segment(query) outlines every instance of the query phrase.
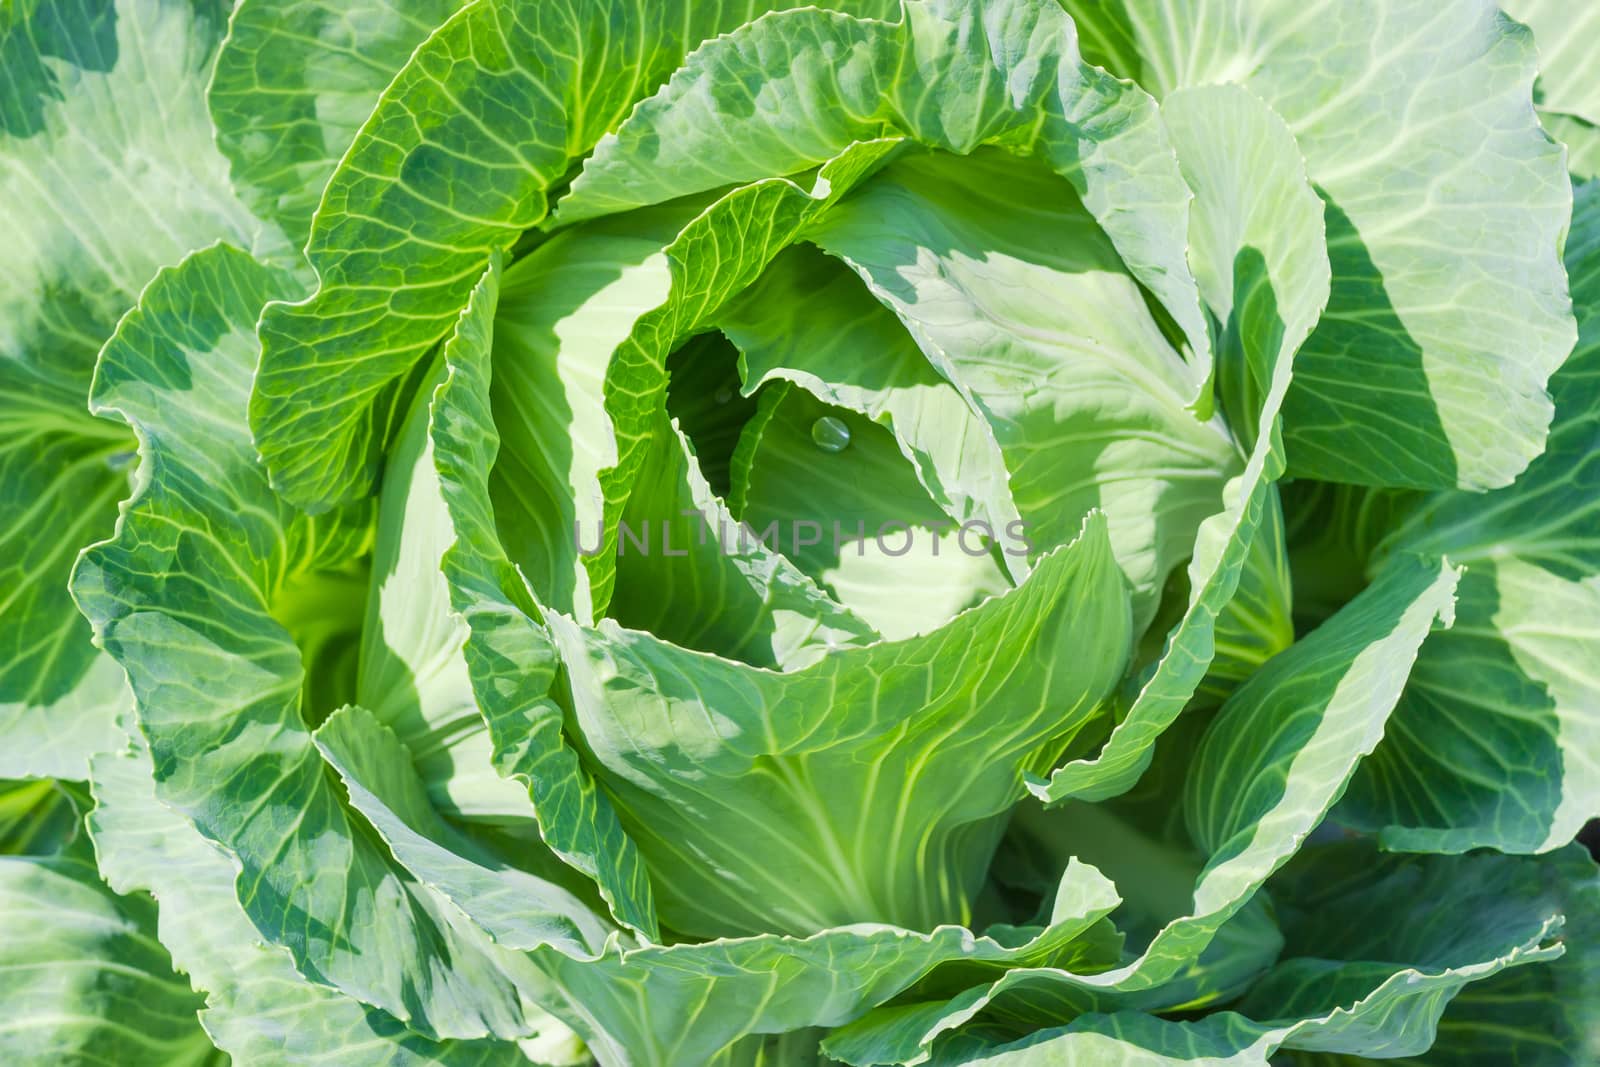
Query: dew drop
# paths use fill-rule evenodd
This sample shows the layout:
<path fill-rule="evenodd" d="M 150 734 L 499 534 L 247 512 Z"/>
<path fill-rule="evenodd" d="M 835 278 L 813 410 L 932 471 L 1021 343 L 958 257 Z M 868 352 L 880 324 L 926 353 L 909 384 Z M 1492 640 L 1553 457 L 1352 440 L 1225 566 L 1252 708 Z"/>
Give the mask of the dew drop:
<path fill-rule="evenodd" d="M 811 434 L 813 441 L 819 449 L 831 453 L 839 453 L 848 448 L 851 442 L 851 433 L 847 425 L 840 419 L 829 415 L 816 419 L 812 427 Z"/>

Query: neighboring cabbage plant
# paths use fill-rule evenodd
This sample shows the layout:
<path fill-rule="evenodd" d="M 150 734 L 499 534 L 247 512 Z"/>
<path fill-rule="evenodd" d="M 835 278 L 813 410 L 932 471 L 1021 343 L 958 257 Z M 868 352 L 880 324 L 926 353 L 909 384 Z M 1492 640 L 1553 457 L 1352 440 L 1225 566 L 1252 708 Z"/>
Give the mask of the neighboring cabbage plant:
<path fill-rule="evenodd" d="M 1593 18 L 1529 0 L 1506 15 L 1485 0 L 838 0 L 827 10 L 774 0 L 299 1 L 21 0 L 0 10 L 0 185 L 18 236 L 0 295 L 0 985 L 6 1062 L 698 1065 L 1600 1063 L 1600 871 L 1575 839 L 1600 803 L 1600 185 L 1573 184 L 1600 155 L 1600 87 L 1576 42 Z"/>

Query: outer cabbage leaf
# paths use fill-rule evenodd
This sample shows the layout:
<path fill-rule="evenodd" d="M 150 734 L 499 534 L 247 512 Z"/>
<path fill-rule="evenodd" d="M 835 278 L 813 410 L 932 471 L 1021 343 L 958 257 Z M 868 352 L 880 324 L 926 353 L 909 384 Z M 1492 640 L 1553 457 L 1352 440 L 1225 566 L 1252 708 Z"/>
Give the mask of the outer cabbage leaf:
<path fill-rule="evenodd" d="M 1486 489 L 1508 485 L 1541 450 L 1552 413 L 1544 385 L 1572 347 L 1575 332 L 1559 255 L 1571 209 L 1562 152 L 1539 127 L 1529 99 L 1537 62 L 1530 33 L 1501 14 L 1491 0 L 1163 0 L 1065 0 L 1090 37 L 1115 44 L 1101 59 L 1162 97 L 1181 87 L 1233 82 L 1250 88 L 1286 120 L 1320 195 L 1326 200 L 1333 281 L 1328 311 L 1303 350 L 1284 416 L 1293 474 L 1377 486 Z"/>
<path fill-rule="evenodd" d="M 160 905 L 158 934 L 176 962 L 207 995 L 200 1020 L 216 1046 L 242 1063 L 316 1064 L 349 1061 L 354 1055 L 376 1067 L 512 1067 L 528 1061 L 514 1044 L 485 1042 L 434 1042 L 406 1029 L 398 1020 L 298 973 L 287 950 L 262 940 L 235 896 L 236 867 L 228 853 L 204 837 L 189 820 L 157 799 L 153 765 L 145 745 L 135 740 L 122 750 L 95 756 L 92 769 L 96 807 L 88 819 L 101 871 L 118 892 L 149 891 Z"/>
<path fill-rule="evenodd" d="M 325 185 L 388 85 L 421 43 L 462 5 L 461 0 L 371 0 L 357 4 L 325 0 L 244 0 L 234 7 L 206 96 L 218 146 L 231 165 L 230 174 L 242 197 L 258 217 L 280 225 L 295 248 L 304 247 Z"/>
<path fill-rule="evenodd" d="M 62 0 L 32 0 L 8 6 L 0 21 L 0 53 L 4 53 L 8 87 L 0 107 L 0 190 L 13 228 L 0 288 L 0 353 L 32 366 L 43 379 L 77 386 L 81 410 L 96 352 L 157 268 L 175 263 L 196 248 L 225 237 L 247 248 L 271 248 L 275 236 L 242 206 L 230 188 L 225 162 L 214 147 L 203 95 L 208 70 L 223 29 L 219 5 L 176 0 L 147 3 L 79 3 Z"/>
<path fill-rule="evenodd" d="M 761 1036 L 838 1026 L 896 995 L 939 966 L 994 971 L 1043 958 L 1079 958 L 1071 949 L 1116 903 L 1107 881 L 1085 865 L 1074 865 L 1063 874 L 1048 925 L 1020 931 L 1008 928 L 1005 938 L 975 935 L 964 927 L 944 926 L 923 934 L 869 923 L 825 931 L 803 939 L 772 936 L 644 948 L 599 966 L 565 962 L 557 976 L 576 1013 L 590 1014 L 608 1030 L 589 1039 L 601 1062 L 623 1064 L 660 1062 L 763 1063 Z M 816 1035 L 794 1034 L 814 1052 Z M 1103 965 L 1091 952 L 1082 954 L 1084 963 Z"/>
<path fill-rule="evenodd" d="M 87 755 L 115 741 L 112 721 L 127 699 L 119 670 L 89 645 L 89 629 L 72 605 L 66 584 L 77 550 L 111 530 L 117 502 L 127 495 L 133 440 L 123 427 L 89 417 L 85 404 L 96 352 L 156 269 L 221 236 L 265 249 L 279 244 L 235 199 L 212 139 L 202 91 L 225 17 L 218 5 L 181 0 L 135 3 L 24 0 L 0 11 L 0 203 L 6 204 L 7 252 L 0 274 L 0 495 L 7 503 L 0 533 L 0 775 L 85 776 Z"/>
<path fill-rule="evenodd" d="M 1290 1042 L 1294 1064 L 1367 1062 L 1449 1064 L 1591 1064 L 1600 1053 L 1593 1031 L 1597 930 L 1592 906 L 1600 889 L 1600 874 L 1581 848 L 1573 846 L 1534 860 L 1483 853 L 1457 857 L 1384 855 L 1368 840 L 1311 848 L 1269 886 L 1279 906 L 1293 953 L 1240 1004 L 1240 1011 L 1257 1018 L 1286 1018 L 1328 1009 L 1357 995 L 1374 977 L 1387 978 L 1398 962 L 1409 966 L 1408 985 L 1434 985 L 1435 1003 L 1420 1002 L 1421 1017 L 1386 1021 L 1349 1018 L 1341 1029 Z M 1512 966 L 1498 973 L 1469 965 L 1493 939 L 1508 947 L 1521 938 L 1530 949 L 1541 927 L 1559 935 L 1545 941 L 1560 952 L 1527 951 L 1521 959 L 1536 966 Z M 1450 971 L 1473 980 L 1464 986 L 1436 980 Z"/>
<path fill-rule="evenodd" d="M 391 854 L 354 823 L 302 717 L 321 710 L 303 707 L 307 664 L 279 616 L 291 618 L 324 573 L 345 564 L 366 547 L 370 509 L 362 507 L 309 520 L 272 496 L 237 413 L 244 409 L 255 350 L 252 328 L 265 300 L 286 290 L 285 278 L 223 244 L 160 274 L 101 357 L 95 397 L 97 411 L 121 413 L 141 434 L 144 483 L 118 525 L 117 536 L 83 555 L 73 589 L 107 651 L 127 669 L 156 770 L 157 794 L 230 850 L 240 864 L 236 889 L 248 917 L 269 939 L 287 945 L 302 972 L 386 1011 L 431 1037 L 529 1037 L 536 1026 L 522 1005 L 524 987 L 539 981 L 530 964 L 490 943 L 485 935 L 398 868 Z"/>
<path fill-rule="evenodd" d="M 1566 256 L 1583 329 L 1579 348 L 1551 382 L 1558 410 L 1547 450 L 1512 487 L 1487 495 L 1436 493 L 1417 505 L 1383 545 L 1374 568 L 1412 552 L 1445 553 L 1468 566 L 1461 597 L 1459 631 L 1429 640 L 1395 721 L 1395 734 L 1355 781 L 1340 818 L 1353 825 L 1378 831 L 1386 848 L 1454 852 L 1489 846 L 1506 851 L 1542 851 L 1567 843 L 1600 807 L 1600 690 L 1591 652 L 1600 636 L 1600 288 L 1600 185 L 1583 187 Z"/>
<path fill-rule="evenodd" d="M 442 819 L 431 805 L 412 764 L 412 756 L 400 738 L 362 707 L 346 706 L 329 717 L 316 732 L 316 744 L 343 781 L 352 804 L 382 836 L 400 864 L 448 898 L 456 902 L 499 944 L 512 949 L 531 949 L 553 944 L 578 955 L 597 952 L 615 931 L 590 911 L 588 903 L 563 887 L 507 865 Z"/>

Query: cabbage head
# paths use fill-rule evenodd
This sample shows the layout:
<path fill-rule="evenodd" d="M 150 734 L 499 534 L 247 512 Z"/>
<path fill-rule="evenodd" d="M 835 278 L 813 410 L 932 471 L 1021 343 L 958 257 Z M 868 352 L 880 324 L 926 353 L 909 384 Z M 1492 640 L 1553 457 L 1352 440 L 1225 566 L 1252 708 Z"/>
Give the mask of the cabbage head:
<path fill-rule="evenodd" d="M 0 290 L 0 1019 L 4 1063 L 454 1065 L 1067 1065 L 1600 1065 L 1600 872 L 1579 838 L 1600 811 L 1600 86 L 1586 58 L 1600 15 L 1534 0 L 1146 0 L 238 0 L 17 0 L 0 8 L 0 205 L 13 236 Z"/>

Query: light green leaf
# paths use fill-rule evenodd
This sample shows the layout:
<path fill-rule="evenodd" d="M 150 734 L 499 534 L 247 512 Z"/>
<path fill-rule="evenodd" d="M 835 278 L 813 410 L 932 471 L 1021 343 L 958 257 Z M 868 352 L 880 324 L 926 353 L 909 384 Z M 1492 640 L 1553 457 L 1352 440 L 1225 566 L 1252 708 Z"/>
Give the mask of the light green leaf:
<path fill-rule="evenodd" d="M 1557 0 L 1503 0 L 1500 6 L 1510 15 L 1532 29 L 1538 50 L 1538 82 L 1535 89 L 1535 100 L 1543 110 L 1576 117 L 1591 123 L 1600 122 L 1600 83 L 1595 79 L 1586 42 L 1593 41 L 1600 32 L 1600 10 L 1591 5 L 1574 4 Z"/>
<path fill-rule="evenodd" d="M 1230 912 L 1259 887 L 1264 878 L 1287 859 L 1338 799 L 1360 760 L 1378 743 L 1419 648 L 1437 619 L 1450 622 L 1459 572 L 1447 566 L 1416 561 L 1394 570 L 1306 638 L 1272 660 L 1231 696 L 1206 732 L 1189 765 L 1183 813 L 1193 841 L 1211 858 L 1195 888 L 1193 907 L 1196 919 Z M 1206 923 L 1178 921 L 1158 936 L 1149 953 L 1156 957 L 1166 941 L 1179 948 L 1187 936 L 1204 935 Z"/>
<path fill-rule="evenodd" d="M 1118 902 L 1110 884 L 1085 865 L 1070 862 L 1060 881 L 1048 925 L 979 937 L 960 927 L 944 926 L 925 934 L 869 923 L 828 930 L 804 939 L 769 935 L 730 940 L 607 950 L 594 958 L 545 941 L 541 926 L 529 929 L 528 899 L 551 900 L 548 884 L 529 893 L 531 878 L 522 872 L 484 865 L 426 809 L 419 789 L 390 770 L 402 756 L 373 732 L 377 725 L 357 709 L 331 717 L 318 736 L 338 762 L 355 801 L 396 849 L 396 857 L 453 905 L 474 916 L 503 943 L 533 943 L 532 961 L 553 979 L 543 1001 L 569 1020 L 605 1063 L 718 1062 L 717 1055 L 738 1056 L 731 1044 L 750 1034 L 779 1033 L 842 1022 L 900 992 L 935 968 L 949 967 L 994 974 L 1015 963 L 1062 959 L 1092 960 L 1097 941 L 1078 942 Z M 362 783 L 382 782 L 382 797 Z M 426 837 L 408 824 L 433 827 Z"/>
<path fill-rule="evenodd" d="M 1445 554 L 1466 565 L 1457 630 L 1428 641 L 1395 720 L 1395 732 L 1357 779 L 1340 817 L 1351 824 L 1379 831 L 1386 848 L 1454 852 L 1489 846 L 1506 851 L 1542 851 L 1565 844 L 1600 807 L 1600 696 L 1591 653 L 1600 634 L 1600 453 L 1595 446 L 1600 427 L 1600 185 L 1584 186 L 1568 247 L 1568 264 L 1583 326 L 1579 348 L 1551 382 L 1558 410 L 1547 450 L 1512 487 L 1491 494 L 1439 493 L 1420 503 L 1382 549 L 1397 564 L 1410 552 Z"/>
<path fill-rule="evenodd" d="M 1318 817 L 1339 795 L 1358 761 L 1377 744 L 1422 643 L 1437 618 L 1450 625 L 1460 571 L 1411 559 L 1371 586 L 1325 624 L 1267 664 L 1229 699 L 1196 753 L 1188 773 L 1185 810 L 1188 827 L 1197 844 L 1215 856 L 1232 859 L 1262 848 L 1281 848 L 1296 841 L 1316 823 L 1305 823 L 1306 809 L 1294 801 L 1297 782 L 1313 790 Z"/>
<path fill-rule="evenodd" d="M 993 984 L 971 986 L 947 1001 L 908 1001 L 877 1010 L 827 1036 L 824 1048 L 829 1055 L 851 1065 L 961 1062 L 953 1047 L 963 1042 L 967 1025 L 979 1030 L 1025 1033 L 1095 1009 L 1195 1010 L 1234 998 L 1275 961 L 1283 941 L 1260 895 L 1220 927 L 1210 945 L 1169 981 L 1136 995 L 1045 983 L 1036 969 L 1017 989 L 995 997 Z M 1132 939 L 1145 938 L 1191 906 L 1191 888 L 1201 874 L 1202 862 L 1185 841 L 1169 840 L 1151 827 L 1139 825 L 1134 812 L 1075 803 L 1057 812 L 1027 807 L 1017 813 L 1007 844 L 1039 863 L 1090 863 L 1114 882 L 1122 902 L 1109 918 Z M 1193 742 L 1186 738 L 1169 750 L 1180 768 Z M 1158 803 L 1177 811 L 1181 798 L 1165 794 Z M 1054 973 L 1075 969 L 1067 964 L 1055 963 Z"/>
<path fill-rule="evenodd" d="M 964 921 L 1006 812 L 1021 794 L 1021 773 L 1048 762 L 1085 722 L 1122 667 L 1130 631 L 1120 576 L 1111 562 L 1104 518 L 1093 514 L 1077 542 L 1055 554 L 1014 594 L 987 602 L 925 637 L 835 652 L 806 669 L 781 675 L 681 649 L 606 621 L 591 631 L 549 614 L 571 684 L 575 725 L 629 832 L 653 867 L 664 922 L 679 930 L 710 935 L 778 930 L 802 933 L 850 922 L 887 921 L 922 930 L 941 922 Z"/>
<path fill-rule="evenodd" d="M 1427 1053 L 1411 1061 L 1383 1061 L 1401 1067 L 1497 1067 L 1511 1062 L 1526 1067 L 1591 1067 L 1600 1061 L 1600 879 L 1591 860 L 1574 847 L 1557 852 L 1543 867 L 1554 874 L 1550 891 L 1559 894 L 1566 920 L 1560 937 L 1565 950 L 1561 958 L 1532 967 L 1519 967 L 1466 987 L 1451 1001 L 1439 1023 L 1437 1039 Z M 1326 1059 L 1303 1057 L 1307 1064 L 1326 1064 Z"/>
<path fill-rule="evenodd" d="M 1264 523 L 1271 529 L 1272 485 L 1286 468 L 1279 415 L 1292 380 L 1298 348 L 1316 324 L 1328 295 L 1329 261 L 1314 251 L 1324 243 L 1323 207 L 1309 185 L 1289 131 L 1271 109 L 1240 88 L 1218 87 L 1173 93 L 1162 109 L 1187 177 L 1196 190 L 1193 252 L 1212 314 L 1223 324 L 1219 367 L 1220 391 L 1236 432 L 1254 442 L 1241 474 L 1225 491 L 1225 508 L 1201 523 L 1188 567 L 1189 602 L 1155 665 L 1134 679 L 1136 695 L 1128 695 L 1129 709 L 1096 757 L 1072 761 L 1032 788 L 1047 803 L 1071 797 L 1097 801 L 1127 791 L 1148 766 L 1153 744 L 1193 697 L 1214 660 L 1217 621 L 1233 599 L 1246 566 L 1271 555 L 1251 547 Z M 1244 408 L 1258 396 L 1260 409 L 1253 416 Z"/>
<path fill-rule="evenodd" d="M 1164 0 L 1065 0 L 1078 21 L 1133 40 L 1139 66 L 1115 68 L 1162 97 L 1182 87 L 1233 82 L 1248 87 L 1286 120 L 1315 187 L 1327 202 L 1333 286 L 1327 314 L 1301 354 L 1285 417 L 1293 474 L 1377 486 L 1486 489 L 1508 485 L 1542 449 L 1551 414 L 1545 383 L 1572 347 L 1574 332 L 1559 255 L 1571 208 L 1562 154 L 1539 127 L 1528 92 L 1537 65 L 1531 34 L 1484 0 Z"/>
<path fill-rule="evenodd" d="M 1268 1067 L 1267 1050 L 1254 1042 L 1258 1032 L 1246 1019 L 1231 1013 L 1218 1013 L 1190 1025 L 1149 1015 L 1120 1013 L 1112 1015 L 1092 1014 L 1061 1030 L 1047 1030 L 1005 1046 L 979 1040 L 952 1045 L 950 1058 L 933 1061 L 943 1067 L 957 1063 L 995 1067 L 1063 1067 L 1082 1063 L 1108 1067 Z"/>
<path fill-rule="evenodd" d="M 942 967 L 993 974 L 1018 963 L 1058 957 L 1103 918 L 1117 900 L 1108 882 L 1091 868 L 1073 863 L 1062 876 L 1049 924 L 1001 940 L 954 926 L 941 926 L 925 934 L 871 923 L 826 930 L 803 939 L 773 935 L 642 948 L 591 964 L 548 956 L 570 1009 L 599 1028 L 589 1043 L 602 1063 L 749 1063 L 750 1044 L 734 1045 L 747 1035 L 775 1034 L 842 1025 Z"/>
<path fill-rule="evenodd" d="M 223 159 L 214 146 L 203 94 L 210 64 L 223 29 L 220 6 L 183 0 L 86 4 L 55 0 L 30 0 L 7 6 L 0 18 L 0 50 L 7 75 L 7 90 L 0 102 L 0 201 L 8 204 L 9 238 L 4 270 L 0 270 L 0 356 L 26 362 L 45 380 L 75 387 L 80 412 L 97 350 L 156 270 L 219 238 L 263 250 L 276 240 L 233 196 Z"/>
<path fill-rule="evenodd" d="M 531 5 L 499 0 L 480 0 L 461 9 L 424 41 L 386 89 L 328 184 L 306 249 L 320 286 L 305 302 L 274 304 L 262 319 L 262 364 L 251 406 L 251 422 L 274 483 L 296 503 L 320 510 L 359 495 L 373 483 L 405 401 L 407 377 L 453 324 L 493 250 L 510 248 L 524 230 L 541 223 L 573 164 L 672 72 L 696 43 L 746 22 L 771 5 L 757 0 L 702 0 L 647 4 L 634 0 L 547 0 Z"/>
<path fill-rule="evenodd" d="M 206 95 L 218 147 L 231 164 L 230 174 L 243 199 L 258 217 L 280 225 L 295 248 L 304 247 L 325 185 L 389 83 L 423 41 L 462 5 L 461 0 L 371 0 L 357 4 L 312 0 L 244 0 L 234 7 Z"/>
<path fill-rule="evenodd" d="M 202 1001 L 173 970 L 171 958 L 154 936 L 156 910 L 149 898 L 117 897 L 102 883 L 92 862 L 86 857 L 29 858 L 0 856 L 0 927 L 7 931 L 0 941 L 0 997 L 7 1009 L 0 1023 L 0 1054 L 10 1063 L 100 1063 L 142 1067 L 185 1067 L 216 1062 L 215 1052 L 196 1018 Z"/>
<path fill-rule="evenodd" d="M 617 464 L 617 446 L 604 399 L 604 383 L 613 353 L 629 337 L 640 319 L 667 301 L 673 282 L 666 249 L 698 211 L 670 206 L 560 232 L 506 270 L 493 323 L 494 374 L 484 369 L 499 447 L 490 456 L 489 493 L 493 508 L 491 529 L 540 602 L 592 622 L 594 613 L 588 569 L 580 554 L 602 545 L 605 514 L 600 472 Z"/>
<path fill-rule="evenodd" d="M 1089 868 L 1073 862 L 1062 875 L 1048 925 L 988 938 L 948 925 L 924 934 L 870 923 L 830 929 L 804 939 L 771 935 L 729 940 L 608 950 L 593 958 L 545 941 L 541 926 L 529 928 L 528 900 L 550 900 L 548 884 L 530 893 L 529 875 L 482 864 L 426 810 L 419 790 L 389 770 L 400 755 L 372 731 L 377 725 L 356 709 L 330 717 L 318 736 L 337 761 L 356 802 L 396 849 L 396 856 L 454 906 L 473 916 L 503 943 L 536 943 L 531 960 L 553 979 L 542 1001 L 569 1020 L 604 1062 L 622 1064 L 664 1062 L 739 1062 L 737 1043 L 750 1034 L 781 1033 L 842 1022 L 901 991 L 938 967 L 995 974 L 1016 963 L 1060 959 L 1094 960 L 1094 938 L 1083 948 L 1077 943 L 1117 902 L 1111 885 Z M 363 782 L 382 782 L 383 798 L 367 789 Z M 434 827 L 426 838 L 407 823 Z"/>
<path fill-rule="evenodd" d="M 1190 762 L 1216 714 L 1194 711 L 1178 721 L 1160 740 L 1152 765 L 1136 789 L 1112 801 L 1091 805 L 1076 801 L 1059 810 L 1025 806 L 1016 813 L 1005 847 L 1049 866 L 1059 866 L 1072 856 L 1093 865 L 1114 882 L 1124 902 L 1111 917 L 1136 951 L 1153 942 L 1174 919 L 1194 912 L 1194 890 L 1205 872 L 1209 855 L 1192 841 L 1185 827 L 1184 787 Z M 1278 958 L 1283 942 L 1267 898 L 1258 892 L 1217 927 L 1208 944 L 1161 983 L 1141 992 L 1084 997 L 1081 992 L 1061 997 L 1056 1005 L 1112 1007 L 1152 1011 L 1195 1011 L 1234 1000 Z M 995 1006 L 1011 1009 L 1011 1022 L 1034 1027 L 1065 1017 L 1041 987 L 1033 989 L 1033 997 Z M 1029 1021 L 1026 1012 L 1043 1004 L 1045 1015 Z"/>

